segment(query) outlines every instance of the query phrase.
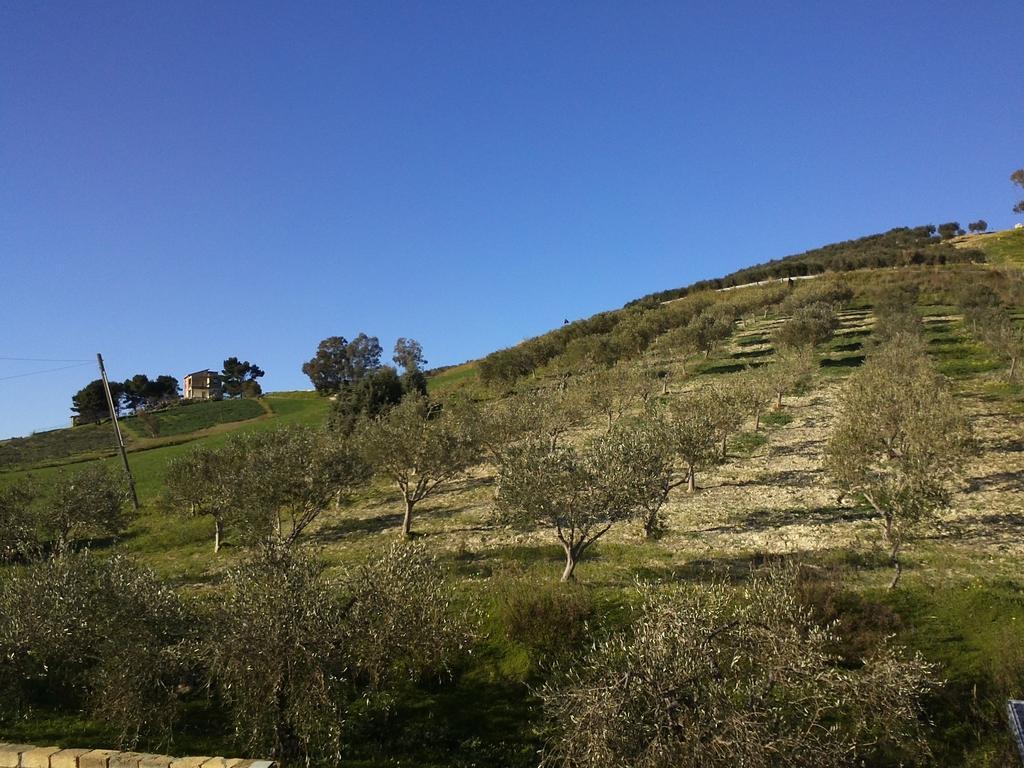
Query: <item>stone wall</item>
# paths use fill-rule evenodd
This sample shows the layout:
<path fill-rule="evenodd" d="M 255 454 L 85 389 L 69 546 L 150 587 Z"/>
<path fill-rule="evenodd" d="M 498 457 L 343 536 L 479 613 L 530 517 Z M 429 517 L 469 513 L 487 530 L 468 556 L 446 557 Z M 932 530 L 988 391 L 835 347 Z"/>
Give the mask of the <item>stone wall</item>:
<path fill-rule="evenodd" d="M 29 745 L 0 743 L 0 768 L 278 768 L 274 761 L 216 757 L 180 757 L 99 749 L 62 749 L 58 747 L 40 747 Z"/>

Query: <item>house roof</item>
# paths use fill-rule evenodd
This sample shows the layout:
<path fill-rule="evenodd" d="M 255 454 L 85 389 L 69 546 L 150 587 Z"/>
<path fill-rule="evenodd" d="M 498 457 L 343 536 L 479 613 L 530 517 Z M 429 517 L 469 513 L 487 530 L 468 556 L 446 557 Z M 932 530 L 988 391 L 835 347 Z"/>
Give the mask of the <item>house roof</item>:
<path fill-rule="evenodd" d="M 212 379 L 218 379 L 220 378 L 219 374 L 213 371 L 206 369 L 208 370 L 203 370 L 194 372 L 186 375 L 185 379 L 190 379 L 194 377 Z"/>

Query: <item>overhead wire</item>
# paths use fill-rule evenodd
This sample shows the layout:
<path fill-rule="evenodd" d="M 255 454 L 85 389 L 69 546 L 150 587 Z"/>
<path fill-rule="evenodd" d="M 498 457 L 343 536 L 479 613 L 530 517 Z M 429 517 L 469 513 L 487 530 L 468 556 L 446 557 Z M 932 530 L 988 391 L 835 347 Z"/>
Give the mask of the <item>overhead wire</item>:
<path fill-rule="evenodd" d="M 23 373 L 0 377 L 0 381 L 4 381 L 14 379 L 50 373 L 82 367 L 86 365 L 91 365 L 93 361 L 82 361 L 70 365 L 47 369 L 27 372 Z"/>

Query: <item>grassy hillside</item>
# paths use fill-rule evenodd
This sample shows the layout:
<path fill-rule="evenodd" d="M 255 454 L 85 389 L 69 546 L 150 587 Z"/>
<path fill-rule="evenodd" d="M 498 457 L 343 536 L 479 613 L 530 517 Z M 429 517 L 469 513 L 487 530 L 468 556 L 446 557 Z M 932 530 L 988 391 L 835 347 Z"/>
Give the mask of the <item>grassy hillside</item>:
<path fill-rule="evenodd" d="M 1015 229 L 989 233 L 966 235 L 952 240 L 951 244 L 961 249 L 982 251 L 989 262 L 999 265 L 1019 267 L 1024 267 L 1024 229 Z"/>
<path fill-rule="evenodd" d="M 1013 263 L 1024 245 L 1016 232 L 975 241 L 993 264 L 955 263 L 850 270 L 843 276 L 855 295 L 841 310 L 835 336 L 820 346 L 813 380 L 763 417 L 761 430 L 749 419 L 726 441 L 728 460 L 701 472 L 698 493 L 673 492 L 668 501 L 664 536 L 648 540 L 637 522 L 617 526 L 586 553 L 573 588 L 556 585 L 564 554 L 550 531 L 524 531 L 497 523 L 494 513 L 495 467 L 487 461 L 417 509 L 416 534 L 445 567 L 457 589 L 458 607 L 482 619 L 470 656 L 446 682 L 424 681 L 401 689 L 381 712 L 352 708 L 345 763 L 357 766 L 535 766 L 543 724 L 534 692 L 555 662 L 586 648 L 606 631 L 628 627 L 637 578 L 701 586 L 716 580 L 741 586 L 760 567 L 781 557 L 798 561 L 809 575 L 802 598 L 822 621 L 835 621 L 846 652 L 856 653 L 889 636 L 932 662 L 944 683 L 925 703 L 930 720 L 929 744 L 938 765 L 995 768 L 1014 758 L 1006 732 L 1002 702 L 1024 688 L 1024 662 L 1017 628 L 1024 620 L 1024 577 L 1020 572 L 1024 524 L 1024 385 L 1007 380 L 1008 362 L 975 336 L 955 302 L 960 285 L 988 284 L 1002 290 L 1006 278 L 992 266 Z M 871 510 L 836 492 L 823 470 L 823 456 L 847 377 L 861 365 L 877 337 L 878 306 L 893 289 L 912 289 L 930 358 L 952 385 L 974 428 L 979 450 L 969 460 L 947 510 L 908 551 L 901 588 L 887 591 L 891 570 Z M 477 361 L 441 371 L 428 381 L 433 396 L 463 390 L 483 401 L 498 399 L 514 388 L 528 390 L 583 380 L 596 369 L 657 374 L 667 401 L 711 384 L 726 388 L 739 377 L 777 359 L 771 333 L 791 316 L 786 301 L 821 280 L 809 280 L 789 294 L 754 288 L 692 296 L 680 303 L 632 307 L 533 340 L 532 368 L 515 381 L 485 388 Z M 197 445 L 220 446 L 237 434 L 289 424 L 323 424 L 330 403 L 310 393 L 277 393 L 263 398 L 264 411 L 233 422 L 194 422 L 195 430 L 148 438 L 134 422 L 132 463 L 145 509 L 120 541 L 97 547 L 98 553 L 129 552 L 186 595 L 217 594 L 227 570 L 247 556 L 237 531 L 227 528 L 225 548 L 213 555 L 209 518 L 190 519 L 157 505 L 167 461 Z M 395 486 L 378 477 L 345 503 L 323 511 L 307 539 L 333 573 L 347 573 L 397 540 L 403 500 Z M 39 710 L 5 728 L 10 740 L 112 742 L 115 735 L 81 716 Z M 727 339 L 707 353 L 679 353 L 663 337 L 692 314 L 723 304 L 742 308 Z M 175 735 L 181 752 L 231 752 L 230 728 L 209 701 L 196 701 Z M 90 457 L 89 445 L 71 454 L 54 449 L 52 434 L 31 474 L 44 478 L 63 469 L 49 464 Z M 583 440 L 604 430 L 603 416 L 595 412 L 566 436 L 568 442 Z M 613 339 L 621 353 L 610 364 L 593 360 Z M 0 482 L 30 474 L 22 469 L 0 473 Z"/>
<path fill-rule="evenodd" d="M 259 402 L 250 400 L 205 402 L 172 409 L 156 414 L 160 437 L 142 437 L 138 433 L 145 428 L 137 416 L 123 420 L 132 469 L 136 479 L 140 500 L 145 504 L 152 503 L 158 494 L 167 461 L 197 445 L 214 446 L 222 444 L 233 435 L 243 432 L 269 429 L 288 424 L 320 425 L 326 417 L 328 402 L 308 392 L 282 392 L 265 395 Z M 0 443 L 0 450 L 10 442 L 18 446 L 18 460 L 0 464 L 0 483 L 9 482 L 28 475 L 44 479 L 59 471 L 70 470 L 87 461 L 102 460 L 116 466 L 118 460 L 110 423 L 105 423 L 54 431 Z"/>

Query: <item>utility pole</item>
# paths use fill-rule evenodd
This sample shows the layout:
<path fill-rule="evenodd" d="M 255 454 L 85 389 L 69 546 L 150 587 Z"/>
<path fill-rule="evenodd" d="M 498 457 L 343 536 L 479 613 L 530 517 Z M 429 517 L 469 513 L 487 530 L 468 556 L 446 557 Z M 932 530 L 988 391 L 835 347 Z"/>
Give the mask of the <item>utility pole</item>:
<path fill-rule="evenodd" d="M 115 406 L 101 354 L 97 352 L 97 359 L 112 421 L 125 472 L 127 477 L 134 510 L 138 511 L 140 507 L 135 487 L 135 483 L 130 468 L 124 443 L 117 416 L 117 410 Z"/>

